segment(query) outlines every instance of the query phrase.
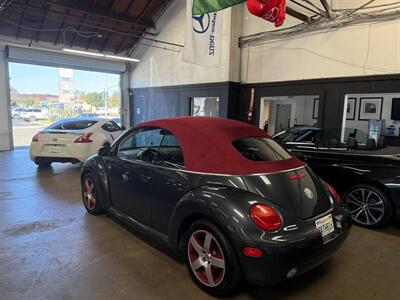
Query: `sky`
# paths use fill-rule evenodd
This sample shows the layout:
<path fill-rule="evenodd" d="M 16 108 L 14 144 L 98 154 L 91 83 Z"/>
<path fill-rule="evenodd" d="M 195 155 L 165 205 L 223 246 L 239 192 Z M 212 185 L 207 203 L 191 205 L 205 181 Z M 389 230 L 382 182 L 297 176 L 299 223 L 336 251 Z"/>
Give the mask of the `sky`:
<path fill-rule="evenodd" d="M 59 95 L 59 83 L 58 68 L 32 65 L 15 63 L 9 63 L 10 86 L 14 88 L 20 93 L 29 93 L 52 94 Z M 74 82 L 75 86 L 74 90 L 78 90 L 84 92 L 102 92 L 107 87 L 110 92 L 118 90 L 120 76 L 115 74 L 109 74 L 86 71 L 78 70 L 74 70 Z"/>

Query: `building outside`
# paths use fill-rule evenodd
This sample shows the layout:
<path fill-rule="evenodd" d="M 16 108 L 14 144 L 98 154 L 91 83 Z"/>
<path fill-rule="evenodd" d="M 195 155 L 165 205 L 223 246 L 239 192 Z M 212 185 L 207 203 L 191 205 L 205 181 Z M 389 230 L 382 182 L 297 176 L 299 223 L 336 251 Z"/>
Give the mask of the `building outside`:
<path fill-rule="evenodd" d="M 71 69 L 59 68 L 59 101 L 62 103 L 70 103 L 70 102 L 75 100 L 74 85 L 74 70 Z"/>

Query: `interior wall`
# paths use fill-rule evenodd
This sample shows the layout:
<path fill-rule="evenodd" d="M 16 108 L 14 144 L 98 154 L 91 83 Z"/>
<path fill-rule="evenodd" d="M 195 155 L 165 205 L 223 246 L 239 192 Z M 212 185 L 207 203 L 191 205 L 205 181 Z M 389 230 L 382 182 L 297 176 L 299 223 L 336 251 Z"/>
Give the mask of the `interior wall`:
<path fill-rule="evenodd" d="M 246 83 L 271 82 L 281 81 L 350 76 L 358 76 L 400 73 L 400 20 L 379 23 L 374 23 L 334 29 L 328 31 L 286 38 L 282 41 L 270 42 L 257 46 L 252 46 L 242 49 L 242 63 L 241 82 Z M 243 9 L 243 36 L 276 29 L 271 24 L 250 15 L 247 9 Z M 348 8 L 361 6 L 366 0 L 332 0 L 330 2 L 334 8 Z M 294 18 L 287 16 L 285 27 L 289 27 L 298 23 Z M 387 0 L 381 0 L 378 4 L 392 2 Z"/>
<path fill-rule="evenodd" d="M 237 42 L 237 35 L 236 37 L 236 47 L 231 44 L 233 34 L 238 34 L 241 29 L 241 20 L 232 24 L 232 9 L 226 9 L 221 13 L 223 14 L 222 37 L 222 50 L 221 65 L 217 67 L 202 66 L 189 63 L 183 61 L 183 48 L 165 45 L 170 50 L 166 50 L 142 45 L 137 48 L 134 55 L 140 58 L 140 63 L 136 65 L 132 72 L 131 88 L 135 88 L 165 86 L 170 86 L 216 82 L 225 82 L 230 81 L 231 74 L 238 82 L 239 78 L 239 74 L 237 60 L 234 65 L 237 70 L 230 70 L 231 60 L 231 56 L 236 56 L 240 58 Z M 186 1 L 180 0 L 172 3 L 157 22 L 156 26 L 158 31 L 157 39 L 183 45 L 185 41 L 186 5 Z M 162 44 L 152 43 L 156 46 L 165 47 Z M 232 28 L 238 29 L 232 32 Z"/>
<path fill-rule="evenodd" d="M 385 120 L 384 127 L 385 129 L 391 125 L 395 125 L 397 130 L 396 134 L 398 135 L 399 131 L 398 130 L 400 125 L 400 121 L 396 121 L 391 119 L 392 98 L 400 98 L 400 93 L 382 94 L 349 94 L 348 97 L 351 98 L 356 98 L 355 120 L 346 120 L 346 126 L 344 127 L 358 129 L 364 132 L 368 132 L 368 121 L 360 120 L 359 119 L 360 102 L 360 98 L 371 97 L 383 97 L 382 114 L 381 120 Z"/>
<path fill-rule="evenodd" d="M 223 82 L 221 83 L 213 83 L 192 85 L 170 86 L 163 87 L 143 88 L 131 89 L 131 116 L 130 114 L 131 125 L 135 125 L 142 122 L 157 119 L 178 116 L 186 116 L 190 115 L 190 99 L 193 97 L 219 97 L 219 116 L 226 118 L 237 119 L 239 95 L 239 84 L 231 82 Z"/>
<path fill-rule="evenodd" d="M 0 151 L 5 150 L 11 150 L 12 146 L 11 121 L 9 115 L 9 87 L 8 64 L 6 58 L 5 47 L 0 45 Z"/>

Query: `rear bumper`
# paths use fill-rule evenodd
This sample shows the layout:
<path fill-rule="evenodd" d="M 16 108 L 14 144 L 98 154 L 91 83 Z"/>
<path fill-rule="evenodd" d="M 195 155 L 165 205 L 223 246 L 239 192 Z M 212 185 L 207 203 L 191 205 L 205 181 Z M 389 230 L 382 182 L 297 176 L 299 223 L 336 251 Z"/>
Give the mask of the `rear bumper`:
<path fill-rule="evenodd" d="M 321 264 L 332 256 L 344 242 L 350 232 L 351 224 L 351 218 L 345 210 L 340 214 L 334 214 L 335 223 L 337 216 L 341 216 L 340 221 L 342 228 L 338 228 L 336 223 L 335 225 L 335 232 L 331 234 L 324 243 L 321 236 L 317 231 L 307 233 L 304 235 L 299 234 L 297 239 L 285 241 L 283 240 L 277 243 L 270 243 L 266 246 L 259 243 L 252 246 L 262 249 L 264 254 L 262 258 L 252 258 L 244 256 L 240 248 L 239 257 L 245 277 L 249 283 L 259 285 L 270 286 L 289 278 L 288 273 L 292 270 L 296 270 L 294 277 L 310 270 Z"/>
<path fill-rule="evenodd" d="M 61 157 L 36 157 L 31 160 L 37 163 L 51 163 L 55 162 L 62 163 L 68 163 L 77 164 L 83 161 L 80 160 L 75 158 Z"/>
<path fill-rule="evenodd" d="M 51 162 L 71 162 L 75 163 L 79 162 L 83 162 L 89 157 L 97 152 L 97 145 L 92 144 L 78 144 L 71 146 L 65 146 L 63 151 L 59 153 L 52 153 L 48 151 L 44 151 L 45 146 L 41 144 L 32 143 L 30 147 L 30 157 L 32 161 L 39 160 L 37 159 L 44 160 Z"/>

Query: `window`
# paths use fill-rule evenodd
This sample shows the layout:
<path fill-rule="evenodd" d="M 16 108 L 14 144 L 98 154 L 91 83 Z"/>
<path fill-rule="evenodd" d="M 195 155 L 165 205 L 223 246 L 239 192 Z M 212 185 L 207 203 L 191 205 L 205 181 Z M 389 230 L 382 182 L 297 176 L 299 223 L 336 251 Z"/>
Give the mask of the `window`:
<path fill-rule="evenodd" d="M 68 122 L 60 121 L 54 124 L 53 126 L 49 127 L 49 129 L 60 130 L 83 130 L 88 128 L 92 126 L 98 122 L 96 121 L 86 121 L 82 120 L 84 121 L 70 121 Z"/>
<path fill-rule="evenodd" d="M 165 131 L 163 139 L 160 145 L 156 162 L 159 166 L 160 165 L 167 167 L 180 168 L 181 170 L 184 166 L 184 159 L 182 151 L 179 143 L 175 136 L 170 133 Z"/>
<path fill-rule="evenodd" d="M 246 158 L 253 161 L 275 161 L 288 159 L 292 157 L 292 156 L 274 141 L 267 138 L 250 137 L 246 138 L 239 139 L 233 142 L 233 146 Z"/>
<path fill-rule="evenodd" d="M 194 116 L 199 116 L 218 117 L 219 115 L 219 98 L 217 97 L 193 97 L 195 98 L 191 98 L 191 115 Z"/>
<path fill-rule="evenodd" d="M 112 132 L 121 131 L 121 129 L 114 121 L 110 121 L 108 122 L 103 125 L 102 124 L 102 129 L 106 130 L 104 131 Z"/>
<path fill-rule="evenodd" d="M 358 129 L 350 128 L 343 128 L 345 129 L 338 128 L 335 129 L 326 129 L 322 130 L 321 134 L 322 138 L 319 144 L 319 148 L 326 148 L 330 149 L 334 148 L 336 150 L 347 150 L 350 146 L 359 149 L 364 149 L 368 141 L 368 134 Z M 353 142 L 349 141 L 353 138 Z"/>
<path fill-rule="evenodd" d="M 124 158 L 128 159 L 139 160 L 150 162 L 154 161 L 157 155 L 157 150 L 162 140 L 163 136 L 163 129 L 141 129 L 138 131 L 136 131 L 127 137 L 121 142 L 119 146 L 118 157 Z"/>

